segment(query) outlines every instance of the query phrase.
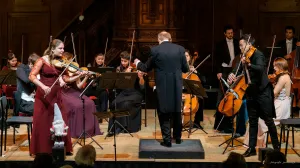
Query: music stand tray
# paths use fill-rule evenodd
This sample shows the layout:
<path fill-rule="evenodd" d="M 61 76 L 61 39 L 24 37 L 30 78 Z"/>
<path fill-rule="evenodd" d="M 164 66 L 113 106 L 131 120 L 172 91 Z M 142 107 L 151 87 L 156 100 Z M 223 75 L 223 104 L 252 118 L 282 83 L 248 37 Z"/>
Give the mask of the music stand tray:
<path fill-rule="evenodd" d="M 183 92 L 191 95 L 191 100 L 194 95 L 195 96 L 202 98 L 208 98 L 208 97 L 205 90 L 202 85 L 200 81 L 191 80 L 187 79 L 183 79 L 183 85 L 184 89 Z M 198 125 L 193 122 L 192 119 L 192 104 L 190 106 L 190 118 L 189 122 L 188 122 L 184 125 L 183 126 L 183 131 L 187 131 L 188 133 L 188 138 L 190 137 L 190 133 L 191 134 L 197 130 L 197 129 L 201 129 L 204 133 L 209 134 Z M 185 125 L 186 125 L 189 124 L 189 128 L 187 129 L 185 129 Z M 196 126 L 195 130 L 193 132 L 191 131 L 194 127 L 195 126 Z M 191 101 L 189 102 L 191 103 L 193 102 Z"/>
<path fill-rule="evenodd" d="M 88 67 L 89 72 L 90 71 L 97 72 L 102 74 L 103 73 L 109 73 L 116 72 L 116 68 L 112 67 Z"/>

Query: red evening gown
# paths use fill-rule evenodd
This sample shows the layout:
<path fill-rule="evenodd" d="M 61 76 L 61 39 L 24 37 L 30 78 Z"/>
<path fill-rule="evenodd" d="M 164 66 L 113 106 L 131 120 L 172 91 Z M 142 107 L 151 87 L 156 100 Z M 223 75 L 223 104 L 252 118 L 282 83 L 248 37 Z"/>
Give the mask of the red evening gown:
<path fill-rule="evenodd" d="M 63 119 L 66 124 L 68 120 L 62 102 L 62 97 L 61 88 L 58 81 L 53 87 L 48 95 L 44 99 L 44 91 L 39 86 L 37 89 L 35 98 L 33 120 L 33 127 L 30 148 L 30 154 L 45 153 L 52 153 L 52 149 L 54 142 L 51 138 L 50 128 L 52 127 L 52 123 L 54 118 L 54 104 L 57 103 L 61 111 Z M 62 71 L 53 67 L 49 64 L 41 57 L 35 64 L 31 72 L 30 76 L 40 74 L 40 81 L 45 85 L 49 87 L 55 82 L 59 75 Z M 70 130 L 68 130 L 68 134 L 64 139 L 66 150 L 66 152 L 72 152 L 72 146 Z"/>

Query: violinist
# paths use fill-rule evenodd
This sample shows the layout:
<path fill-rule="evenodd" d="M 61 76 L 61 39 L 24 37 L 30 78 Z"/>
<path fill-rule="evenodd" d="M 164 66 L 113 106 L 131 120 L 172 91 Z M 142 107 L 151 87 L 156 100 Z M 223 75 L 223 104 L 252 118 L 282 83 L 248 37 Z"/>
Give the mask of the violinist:
<path fill-rule="evenodd" d="M 62 99 L 68 119 L 68 124 L 71 134 L 71 138 L 77 138 L 81 136 L 83 125 L 82 114 L 83 108 L 82 101 L 79 97 L 84 87 L 84 83 L 88 80 L 89 76 L 88 72 L 81 72 L 77 71 L 76 74 L 69 72 L 65 75 L 63 77 L 66 82 L 68 86 L 62 89 Z M 85 124 L 85 128 L 87 133 L 92 136 L 99 135 L 103 134 L 100 131 L 98 121 L 93 113 L 96 111 L 96 107 L 93 101 L 86 96 L 83 96 L 84 101 L 85 119 L 86 119 Z M 66 52 L 62 55 L 68 60 L 72 60 L 73 54 Z M 83 78 L 82 80 L 79 78 Z"/>
<path fill-rule="evenodd" d="M 54 39 L 54 40 L 50 42 L 49 46 L 45 52 L 43 52 L 47 54 L 37 60 L 32 69 L 29 76 L 30 81 L 34 83 L 37 87 L 34 106 L 33 125 L 31 141 L 30 146 L 30 154 L 36 155 L 38 153 L 52 153 L 53 142 L 50 135 L 49 128 L 51 128 L 54 117 L 54 105 L 56 102 L 61 111 L 64 122 L 67 124 L 68 122 L 67 116 L 64 108 L 62 102 L 62 98 L 61 87 L 65 85 L 65 81 L 61 78 L 59 78 L 59 83 L 54 83 L 58 78 L 63 70 L 62 68 L 58 68 L 53 65 L 53 60 L 61 58 L 64 51 L 64 45 L 62 41 L 58 39 Z M 64 142 L 66 149 L 67 155 L 72 155 L 72 147 L 70 130 L 68 130 L 67 136 L 64 137 Z M 40 81 L 37 77 L 38 73 L 40 76 Z M 54 86 L 50 88 L 52 84 Z M 45 98 L 45 93 L 47 95 Z"/>
<path fill-rule="evenodd" d="M 14 53 L 10 52 L 11 53 L 8 53 L 7 61 L 7 65 L 2 68 L 2 70 L 17 70 L 17 66 L 18 67 L 20 63 L 18 62 L 17 58 Z"/>
<path fill-rule="evenodd" d="M 201 121 L 203 121 L 203 108 L 204 102 L 203 104 L 203 99 L 199 98 L 198 97 L 199 106 L 198 110 L 195 115 L 194 122 L 194 127 L 196 127 L 196 125 L 200 127 L 201 128 L 203 127 L 200 124 Z M 188 64 L 190 68 L 190 71 L 193 71 L 199 78 L 200 74 L 197 70 L 194 71 L 195 68 L 194 67 L 192 62 L 193 62 L 191 58 L 190 51 L 186 49 L 185 52 L 186 59 Z"/>
<path fill-rule="evenodd" d="M 274 96 L 272 84 L 269 81 L 266 71 L 265 58 L 262 52 L 258 50 L 252 46 L 255 42 L 254 38 L 247 34 L 242 36 L 239 42 L 241 51 L 246 56 L 241 58 L 241 65 L 238 70 L 237 68 L 233 71 L 238 71 L 238 75 L 242 73 L 243 68 L 247 67 L 249 71 L 249 77 L 246 72 L 244 75 L 251 79 L 251 83 L 249 83 L 245 93 L 247 104 L 247 108 L 248 112 L 250 129 L 249 130 L 249 147 L 243 155 L 246 157 L 256 155 L 256 151 L 255 149 L 257 141 L 258 125 L 258 120 L 259 118 L 263 119 L 268 127 L 273 146 L 275 150 L 279 149 L 279 144 L 277 136 L 277 131 L 274 122 L 273 117 L 275 117 Z M 231 73 L 227 80 L 229 84 L 231 84 L 236 81 L 236 77 L 234 73 Z M 247 42 L 249 38 L 249 44 Z"/>
<path fill-rule="evenodd" d="M 269 78 L 274 78 L 274 94 L 275 98 L 274 102 L 276 115 L 276 118 L 274 118 L 275 126 L 279 125 L 281 119 L 286 119 L 290 117 L 291 109 L 291 100 L 290 96 L 291 86 L 291 80 L 290 76 L 288 72 L 288 61 L 283 58 L 279 57 L 274 60 L 274 61 L 273 65 L 275 74 L 269 75 Z M 257 147 L 265 147 L 266 141 L 266 133 L 268 130 L 268 128 L 263 120 L 259 119 L 258 126 L 258 134 Z M 245 140 L 249 140 L 249 136 L 245 136 Z M 245 142 L 246 145 L 249 142 Z"/>
<path fill-rule="evenodd" d="M 139 71 L 137 73 L 138 78 L 136 80 L 135 86 L 134 88 L 126 89 L 121 90 L 117 95 L 115 99 L 110 103 L 110 107 L 113 111 L 114 110 L 116 104 L 116 109 L 128 110 L 130 114 L 130 116 L 129 117 L 125 117 L 117 118 L 116 120 L 122 125 L 130 132 L 136 132 L 140 130 L 140 122 L 141 108 L 140 106 L 143 99 L 144 94 L 144 86 L 145 82 L 143 77 L 144 75 L 145 74 Z M 130 72 L 134 72 L 133 68 L 130 64 L 130 55 L 127 51 L 123 51 L 120 55 L 121 59 L 121 65 L 117 67 L 117 72 L 122 73 Z M 117 125 L 116 126 L 116 134 L 118 134 L 123 131 L 122 128 Z M 111 128 L 113 123 L 110 119 L 109 122 L 108 130 Z M 113 136 L 113 132 L 109 132 L 107 136 Z"/>
<path fill-rule="evenodd" d="M 92 64 L 90 63 L 86 66 L 88 67 L 106 67 L 105 63 L 104 65 L 105 59 L 105 58 L 104 54 L 100 53 L 98 54 L 96 54 L 94 58 L 94 60 Z"/>
<path fill-rule="evenodd" d="M 92 96 L 98 97 L 97 98 L 95 101 L 97 112 L 103 112 L 107 111 L 108 107 L 108 91 L 104 88 L 100 88 L 99 85 L 99 78 L 97 78 L 91 86 L 86 90 L 85 95 L 89 97 Z M 90 63 L 86 66 L 89 67 L 97 67 L 99 68 L 106 67 L 105 63 L 104 65 L 105 59 L 105 58 L 104 54 L 100 53 L 95 55 L 94 60 L 92 64 Z M 86 82 L 89 83 L 89 80 Z"/>

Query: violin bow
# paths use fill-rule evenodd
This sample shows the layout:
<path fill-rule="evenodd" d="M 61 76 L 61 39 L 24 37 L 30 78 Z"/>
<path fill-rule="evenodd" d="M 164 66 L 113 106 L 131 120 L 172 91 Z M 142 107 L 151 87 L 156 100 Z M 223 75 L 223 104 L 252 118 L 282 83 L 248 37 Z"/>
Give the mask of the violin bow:
<path fill-rule="evenodd" d="M 211 55 L 210 53 L 204 60 L 201 60 L 203 61 L 199 63 L 195 69 L 194 67 L 194 70 L 189 73 L 185 79 L 189 79 L 188 78 L 193 72 L 194 74 L 194 71 L 202 65 Z"/>
<path fill-rule="evenodd" d="M 129 63 L 129 67 L 131 62 L 132 57 L 133 45 L 133 44 L 135 37 L 135 31 L 134 29 L 133 34 L 131 45 L 130 58 Z"/>
<path fill-rule="evenodd" d="M 66 41 L 66 37 L 68 36 L 64 36 L 64 40 L 63 43 L 65 44 Z"/>
<path fill-rule="evenodd" d="M 21 41 L 22 39 L 21 44 L 21 63 L 23 63 L 24 49 L 24 36 L 22 33 L 22 36 Z"/>
<path fill-rule="evenodd" d="M 73 61 L 76 57 L 75 48 L 72 49 L 74 49 L 74 56 L 70 62 L 68 63 L 64 69 L 60 74 L 53 84 L 51 85 L 50 89 L 52 89 L 55 84 L 56 84 L 60 77 L 62 77 L 62 76 L 64 73 L 68 68 Z M 72 40 L 73 46 L 74 47 L 74 42 L 73 33 L 71 33 Z M 52 40 L 52 36 L 50 36 L 51 41 L 50 43 L 51 45 Z M 44 97 L 45 98 L 48 94 L 45 94 Z"/>
<path fill-rule="evenodd" d="M 74 39 L 73 33 L 71 33 L 71 37 L 73 49 L 74 54 L 75 62 L 77 62 L 77 57 L 75 48 Z"/>
<path fill-rule="evenodd" d="M 267 75 L 269 73 L 270 63 L 271 63 L 272 57 L 274 46 L 275 45 L 276 35 L 274 35 L 273 40 L 271 51 L 268 64 L 267 71 Z"/>
<path fill-rule="evenodd" d="M 104 67 L 104 64 L 107 50 L 108 38 L 107 36 L 105 49 L 104 56 L 104 61 L 102 67 Z"/>

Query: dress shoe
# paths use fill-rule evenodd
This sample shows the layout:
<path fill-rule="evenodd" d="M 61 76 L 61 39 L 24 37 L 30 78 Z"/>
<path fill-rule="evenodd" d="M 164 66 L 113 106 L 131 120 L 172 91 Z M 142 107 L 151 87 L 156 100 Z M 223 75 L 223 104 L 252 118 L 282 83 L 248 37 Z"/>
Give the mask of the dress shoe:
<path fill-rule="evenodd" d="M 177 139 L 175 140 L 176 144 L 180 144 L 184 141 L 181 139 Z"/>
<path fill-rule="evenodd" d="M 238 138 L 242 136 L 240 135 L 242 134 L 236 133 L 234 134 L 234 138 Z"/>
<path fill-rule="evenodd" d="M 173 143 L 164 141 L 159 144 L 166 147 L 172 147 L 172 144 Z"/>
<path fill-rule="evenodd" d="M 248 157 L 256 155 L 256 150 L 251 148 L 248 148 L 244 154 L 243 155 L 244 157 Z"/>

